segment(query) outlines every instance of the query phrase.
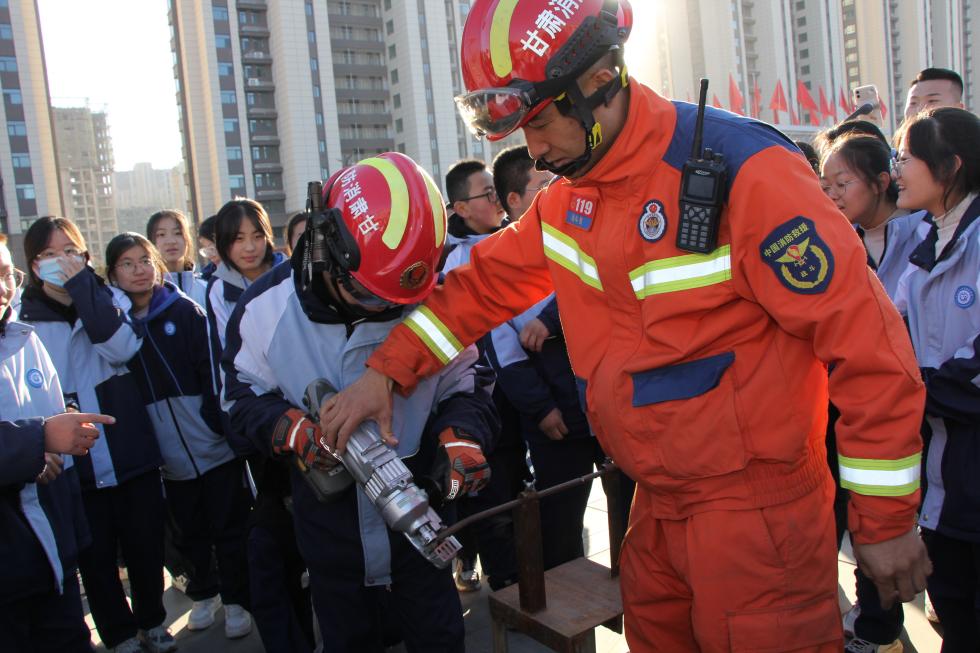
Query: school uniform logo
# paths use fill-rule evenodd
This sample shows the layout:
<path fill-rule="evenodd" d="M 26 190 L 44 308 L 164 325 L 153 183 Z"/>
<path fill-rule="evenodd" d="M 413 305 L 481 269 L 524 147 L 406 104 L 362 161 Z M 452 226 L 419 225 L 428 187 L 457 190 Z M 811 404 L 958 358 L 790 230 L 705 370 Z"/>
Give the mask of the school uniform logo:
<path fill-rule="evenodd" d="M 44 377 L 40 370 L 36 368 L 31 368 L 26 373 L 25 377 L 28 385 L 36 389 L 42 388 L 44 381 Z"/>
<path fill-rule="evenodd" d="M 176 332 L 176 328 L 175 324 L 171 321 L 166 321 L 163 327 L 164 333 L 169 336 L 173 336 Z"/>
<path fill-rule="evenodd" d="M 759 245 L 760 257 L 773 271 L 780 283 L 793 292 L 801 294 L 815 294 L 825 292 L 832 278 L 834 269 L 834 260 L 831 250 L 819 236 L 813 222 L 805 217 L 798 216 L 776 228 Z"/>
<path fill-rule="evenodd" d="M 976 297 L 976 292 L 972 287 L 964 285 L 957 288 L 954 295 L 954 302 L 960 309 L 968 309 L 975 303 Z"/>
<path fill-rule="evenodd" d="M 638 227 L 641 236 L 648 242 L 655 242 L 662 238 L 666 230 L 667 222 L 664 209 L 664 205 L 658 200 L 654 199 L 647 202 L 644 206 L 644 210 L 639 220 Z"/>

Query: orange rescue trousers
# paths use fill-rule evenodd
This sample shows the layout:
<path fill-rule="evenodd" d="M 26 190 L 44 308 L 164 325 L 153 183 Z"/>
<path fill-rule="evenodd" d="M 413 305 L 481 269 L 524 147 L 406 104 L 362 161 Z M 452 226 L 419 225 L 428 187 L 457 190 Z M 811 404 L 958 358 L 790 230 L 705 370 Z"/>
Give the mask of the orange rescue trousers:
<path fill-rule="evenodd" d="M 835 528 L 832 507 L 834 488 L 828 473 L 827 483 L 813 492 L 788 503 L 758 509 L 706 511 L 680 520 L 657 519 L 650 513 L 650 493 L 638 484 L 621 560 L 621 576 L 627 640 L 632 653 L 743 652 L 754 651 L 770 653 L 795 651 L 840 652 L 843 646 L 842 624 L 838 604 Z"/>

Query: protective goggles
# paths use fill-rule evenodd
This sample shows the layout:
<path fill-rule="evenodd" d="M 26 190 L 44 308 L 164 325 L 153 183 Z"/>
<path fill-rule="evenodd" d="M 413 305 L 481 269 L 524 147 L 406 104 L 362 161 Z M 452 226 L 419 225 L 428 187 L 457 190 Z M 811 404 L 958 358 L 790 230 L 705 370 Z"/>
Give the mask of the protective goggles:
<path fill-rule="evenodd" d="M 344 289 L 360 304 L 365 307 L 373 309 L 386 309 L 399 305 L 395 302 L 392 302 L 376 295 L 366 288 L 352 276 L 348 274 L 340 277 L 340 282 Z"/>
<path fill-rule="evenodd" d="M 542 96 L 532 83 L 518 82 L 506 87 L 483 89 L 456 96 L 455 100 L 460 115 L 472 133 L 479 138 L 485 136 L 492 140 L 497 140 L 505 137 L 523 125 L 545 106 L 544 101 L 549 96 Z"/>

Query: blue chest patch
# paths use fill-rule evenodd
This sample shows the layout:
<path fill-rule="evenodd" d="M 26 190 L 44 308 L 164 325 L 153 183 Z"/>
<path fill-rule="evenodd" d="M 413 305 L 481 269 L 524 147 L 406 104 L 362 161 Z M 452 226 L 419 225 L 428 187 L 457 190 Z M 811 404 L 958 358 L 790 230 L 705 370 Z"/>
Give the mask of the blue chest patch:
<path fill-rule="evenodd" d="M 36 368 L 32 368 L 27 371 L 25 377 L 27 384 L 36 389 L 42 388 L 44 381 L 44 377 L 40 370 Z"/>
<path fill-rule="evenodd" d="M 976 297 L 976 292 L 971 286 L 964 285 L 957 288 L 954 294 L 954 302 L 959 308 L 964 309 L 970 308 L 975 303 Z"/>
<path fill-rule="evenodd" d="M 813 222 L 802 216 L 797 216 L 774 229 L 759 245 L 760 257 L 773 271 L 780 283 L 793 292 L 801 294 L 815 294 L 825 292 L 832 278 L 834 269 L 834 260 L 831 250 L 819 236 Z"/>
<path fill-rule="evenodd" d="M 172 321 L 168 321 L 164 323 L 163 329 L 165 334 L 169 336 L 173 336 L 176 332 L 176 326 Z"/>

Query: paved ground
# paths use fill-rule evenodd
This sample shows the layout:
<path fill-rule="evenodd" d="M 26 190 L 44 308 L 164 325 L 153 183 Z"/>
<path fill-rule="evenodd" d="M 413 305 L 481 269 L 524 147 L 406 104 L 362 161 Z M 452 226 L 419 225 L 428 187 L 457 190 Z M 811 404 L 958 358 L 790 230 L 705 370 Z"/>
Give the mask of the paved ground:
<path fill-rule="evenodd" d="M 223 615 L 220 611 L 215 625 L 203 632 L 192 633 L 185 628 L 191 603 L 184 595 L 170 586 L 168 577 L 165 603 L 168 613 L 167 623 L 179 643 L 181 653 L 262 653 L 264 649 L 256 632 L 243 639 L 234 641 L 227 640 L 223 634 Z M 467 651 L 471 653 L 489 653 L 492 649 L 489 612 L 487 606 L 487 588 L 479 592 L 462 595 L 467 635 Z M 939 653 L 941 638 L 926 619 L 923 610 L 923 600 L 921 596 L 906 606 L 905 616 L 906 631 L 902 637 L 906 653 Z M 605 501 L 600 485 L 595 483 L 586 516 L 586 549 L 590 557 L 608 565 L 608 543 Z M 838 561 L 841 583 L 839 587 L 842 612 L 847 610 L 854 599 L 854 564 L 847 541 Z M 602 653 L 626 653 L 628 649 L 624 637 L 600 627 L 597 631 L 597 652 Z M 550 650 L 519 634 L 509 633 L 509 646 L 512 653 L 542 653 Z M 86 618 L 92 630 L 93 641 L 99 644 L 97 651 L 104 651 L 88 614 Z M 405 649 L 397 647 L 390 653 L 400 653 Z"/>

